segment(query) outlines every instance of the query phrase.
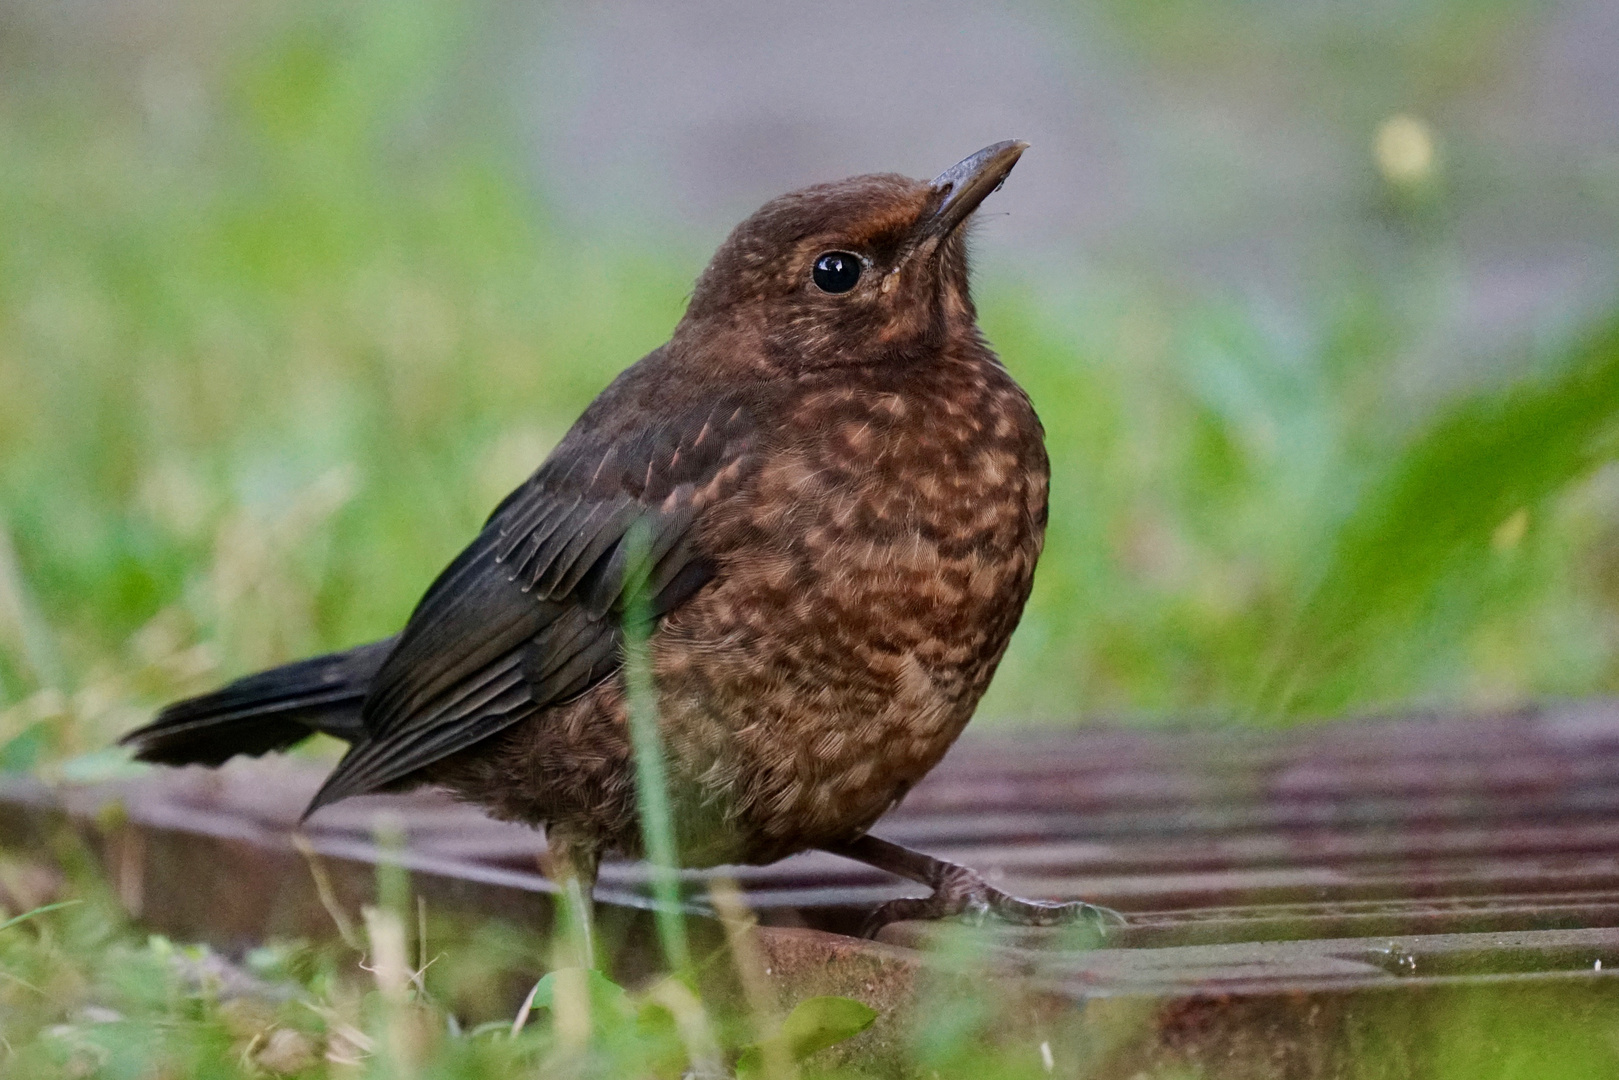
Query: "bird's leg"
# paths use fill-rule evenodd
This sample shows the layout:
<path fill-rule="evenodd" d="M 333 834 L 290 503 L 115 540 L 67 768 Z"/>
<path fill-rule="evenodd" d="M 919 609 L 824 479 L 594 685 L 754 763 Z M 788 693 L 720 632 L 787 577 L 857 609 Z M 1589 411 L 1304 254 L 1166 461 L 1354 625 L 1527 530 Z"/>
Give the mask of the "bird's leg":
<path fill-rule="evenodd" d="M 1081 901 L 1057 902 L 1022 899 L 990 886 L 981 875 L 970 868 L 936 858 L 868 834 L 852 841 L 823 847 L 825 851 L 870 865 L 927 886 L 935 890 L 930 897 L 897 899 L 881 905 L 866 921 L 861 936 L 871 937 L 889 922 L 962 916 L 976 924 L 991 916 L 1019 926 L 1048 926 L 1088 922 L 1104 934 L 1111 926 L 1124 926 L 1125 918 L 1113 910 Z"/>
<path fill-rule="evenodd" d="M 563 921 L 564 940 L 572 954 L 572 967 L 596 968 L 593 929 L 593 890 L 596 882 L 600 855 L 595 845 L 573 842 L 560 835 L 551 833 L 547 835 L 548 849 L 545 872 L 559 887 Z"/>

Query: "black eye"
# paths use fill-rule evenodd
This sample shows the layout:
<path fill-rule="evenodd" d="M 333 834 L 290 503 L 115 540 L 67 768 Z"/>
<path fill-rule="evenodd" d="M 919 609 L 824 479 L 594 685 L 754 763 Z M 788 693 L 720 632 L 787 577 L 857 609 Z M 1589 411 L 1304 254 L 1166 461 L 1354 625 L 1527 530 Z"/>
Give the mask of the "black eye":
<path fill-rule="evenodd" d="M 846 292 L 854 288 L 860 277 L 862 266 L 860 258 L 848 252 L 832 251 L 820 255 L 815 262 L 812 275 L 814 283 L 824 292 L 836 294 Z"/>

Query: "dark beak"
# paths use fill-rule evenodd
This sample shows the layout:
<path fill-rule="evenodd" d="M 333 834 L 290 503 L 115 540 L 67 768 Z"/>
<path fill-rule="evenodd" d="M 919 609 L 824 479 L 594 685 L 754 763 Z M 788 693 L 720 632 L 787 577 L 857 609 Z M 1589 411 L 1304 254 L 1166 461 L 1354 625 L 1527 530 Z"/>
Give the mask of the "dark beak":
<path fill-rule="evenodd" d="M 979 205 L 986 197 L 999 188 L 1029 144 L 1019 140 L 1008 140 L 988 146 L 948 169 L 933 180 L 930 186 L 943 197 L 925 227 L 929 235 L 942 238 L 959 226 Z"/>

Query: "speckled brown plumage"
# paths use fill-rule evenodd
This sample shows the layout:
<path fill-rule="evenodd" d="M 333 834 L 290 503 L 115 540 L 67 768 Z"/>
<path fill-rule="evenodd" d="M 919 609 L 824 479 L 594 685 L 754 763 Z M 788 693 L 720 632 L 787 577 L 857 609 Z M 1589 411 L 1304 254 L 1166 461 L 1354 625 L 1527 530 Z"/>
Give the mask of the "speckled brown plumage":
<path fill-rule="evenodd" d="M 700 520 L 698 545 L 716 564 L 713 581 L 664 619 L 651 639 L 663 730 L 680 797 L 680 852 L 687 863 L 762 862 L 861 833 L 932 767 L 958 734 L 987 685 L 1026 599 L 1044 531 L 1047 469 L 1037 422 L 1026 398 L 976 338 L 951 355 L 927 357 L 927 369 L 845 369 L 805 376 L 763 409 L 731 491 Z M 620 683 L 610 679 L 545 719 L 514 726 L 491 747 L 476 746 L 439 767 L 433 778 L 506 818 L 555 824 L 606 849 L 636 852 L 640 844 Z"/>
<path fill-rule="evenodd" d="M 171 708 L 129 739 L 149 761 L 209 761 L 281 747 L 318 728 L 354 743 L 310 809 L 349 795 L 431 782 L 504 818 L 542 826 L 566 863 L 588 878 L 603 852 L 640 853 L 641 837 L 620 665 L 636 551 L 650 565 L 651 653 L 681 859 L 688 866 L 769 862 L 811 847 L 840 851 L 944 887 L 957 879 L 932 860 L 920 871 L 861 835 L 938 761 L 966 724 L 995 671 L 1028 596 L 1046 522 L 1048 464 L 1034 408 L 976 329 L 961 223 L 1010 170 L 1023 145 L 992 146 L 930 183 L 879 174 L 811 188 L 772 201 L 736 229 L 714 256 L 670 342 L 630 367 L 593 403 L 532 478 L 497 509 L 480 535 L 431 587 L 398 639 L 268 672 Z M 844 284 L 859 260 L 851 288 L 823 275 L 825 254 L 840 253 Z M 972 880 L 959 903 L 985 903 L 982 882 Z"/>

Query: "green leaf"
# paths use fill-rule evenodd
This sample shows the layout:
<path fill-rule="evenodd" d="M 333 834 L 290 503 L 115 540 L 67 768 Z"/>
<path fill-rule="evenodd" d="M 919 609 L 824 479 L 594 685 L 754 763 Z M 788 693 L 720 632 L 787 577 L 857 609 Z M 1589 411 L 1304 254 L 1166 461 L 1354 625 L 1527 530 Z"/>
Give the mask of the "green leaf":
<path fill-rule="evenodd" d="M 841 996 L 822 996 L 807 999 L 796 1006 L 784 1022 L 779 1037 L 786 1040 L 791 1055 L 796 1062 L 818 1051 L 859 1034 L 868 1028 L 878 1016 L 877 1011 L 864 1003 Z"/>
<path fill-rule="evenodd" d="M 514 1034 L 525 1025 L 532 1010 L 553 1008 L 559 977 L 583 971 L 594 1025 L 607 1018 L 623 1020 L 635 1015 L 635 1010 L 625 990 L 596 969 L 582 968 L 559 968 L 547 974 L 537 982 L 520 1010 L 513 1027 Z"/>
<path fill-rule="evenodd" d="M 39 721 L 27 727 L 0 746 L 0 773 L 28 773 L 35 769 L 48 755 L 51 740 L 49 726 L 46 721 Z"/>
<path fill-rule="evenodd" d="M 1619 320 L 1598 330 L 1541 376 L 1483 390 L 1442 409 L 1393 458 L 1387 470 L 1358 495 L 1279 649 L 1277 663 L 1261 687 L 1255 715 L 1276 718 L 1305 713 L 1328 714 L 1368 691 L 1373 672 L 1422 658 L 1408 643 L 1440 639 L 1444 612 L 1440 599 L 1447 584 L 1456 596 L 1476 602 L 1491 588 L 1492 541 L 1508 518 L 1533 512 L 1619 452 Z M 1469 604 L 1456 604 L 1468 624 Z M 1388 696 L 1400 696 L 1397 681 Z"/>
<path fill-rule="evenodd" d="M 821 996 L 803 1000 L 790 1013 L 773 1039 L 784 1043 L 789 1059 L 800 1062 L 817 1052 L 860 1034 L 874 1022 L 878 1014 L 875 1009 L 852 999 L 836 996 Z M 744 1049 L 737 1063 L 737 1075 L 744 1080 L 762 1074 L 763 1056 L 760 1044 Z"/>

